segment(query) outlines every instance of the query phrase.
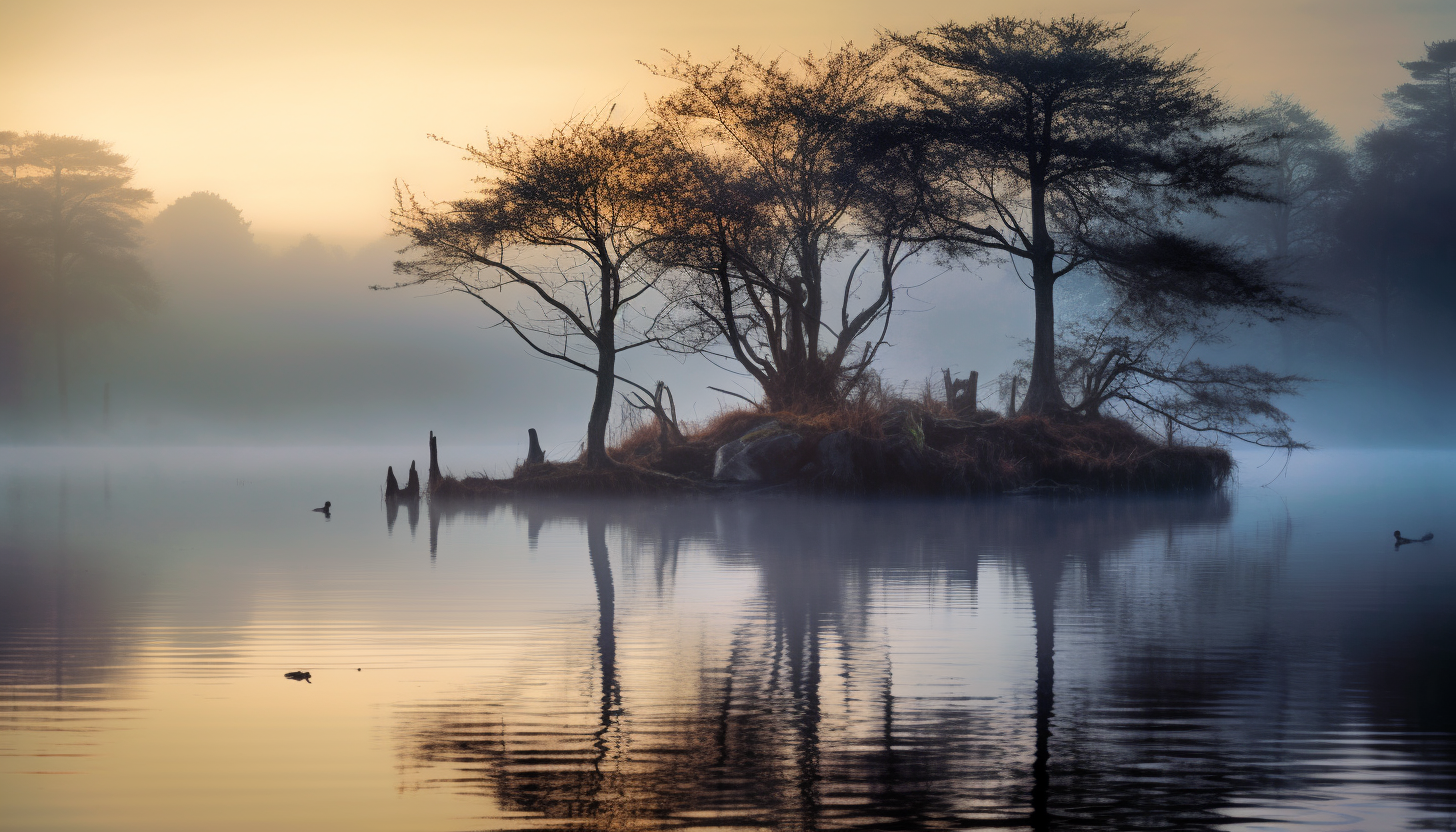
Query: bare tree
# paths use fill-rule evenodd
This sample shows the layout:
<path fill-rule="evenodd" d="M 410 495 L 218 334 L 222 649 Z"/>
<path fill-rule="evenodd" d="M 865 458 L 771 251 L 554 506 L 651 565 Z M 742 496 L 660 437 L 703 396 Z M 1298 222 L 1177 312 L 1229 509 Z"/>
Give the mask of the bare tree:
<path fill-rule="evenodd" d="M 686 440 L 681 432 L 673 395 L 665 382 L 658 380 L 650 396 L 637 392 L 624 395 L 624 402 L 630 410 L 651 413 L 658 427 L 658 444 L 660 449 L 664 451 L 671 446 L 684 444 Z"/>
<path fill-rule="evenodd" d="M 415 257 L 396 262 L 395 271 L 409 278 L 393 287 L 436 286 L 474 298 L 536 353 L 592 374 L 597 382 L 587 429 L 586 464 L 596 469 L 613 464 L 606 452 L 606 431 L 611 412 L 617 356 L 624 351 L 671 340 L 669 306 L 651 295 L 663 272 L 646 254 L 662 228 L 661 212 L 674 163 L 667 145 L 656 131 L 612 124 L 607 113 L 578 117 L 541 138 L 510 137 L 488 140 L 483 147 L 465 146 L 467 157 L 493 172 L 477 180 L 483 186 L 478 196 L 437 204 L 425 204 L 405 186 L 399 186 L 393 218 L 395 232 L 410 241 L 402 252 Z"/>
<path fill-rule="evenodd" d="M 1023 410 L 1052 413 L 1066 409 L 1057 376 L 1053 287 L 1059 278 L 1079 269 L 1097 270 L 1121 293 L 1140 302 L 1260 310 L 1275 318 L 1299 306 L 1232 248 L 1199 243 L 1179 232 L 1175 218 L 1179 212 L 1230 197 L 1262 198 L 1241 172 L 1255 161 L 1236 139 L 1221 136 L 1233 113 L 1206 83 L 1192 57 L 1173 59 L 1117 24 L 1072 16 L 1046 21 L 1001 17 L 971 26 L 948 23 L 915 35 L 891 35 L 920 62 L 911 82 L 958 161 L 945 167 L 937 188 L 946 206 L 937 212 L 965 250 L 997 253 L 1028 264 L 1035 301 L 1034 351 Z"/>
<path fill-rule="evenodd" d="M 1102 317 L 1061 326 L 1058 335 L 1058 376 L 1062 393 L 1072 412 L 1091 418 L 1116 415 L 1140 425 L 1153 434 L 1165 433 L 1171 442 L 1175 427 L 1198 433 L 1216 434 L 1265 447 L 1293 450 L 1309 447 L 1292 437 L 1290 417 L 1273 402 L 1278 397 L 1295 395 L 1308 379 L 1295 375 L 1281 375 L 1249 365 L 1215 366 L 1194 356 L 1201 347 L 1227 340 L 1224 329 L 1215 320 L 1148 320 L 1121 306 Z M 1028 370 L 1030 361 L 1022 361 L 1018 370 Z"/>
<path fill-rule="evenodd" d="M 694 273 L 685 297 L 707 333 L 725 342 L 733 357 L 761 386 L 770 409 L 819 409 L 835 406 L 864 375 L 881 343 L 893 304 L 895 274 L 924 244 L 913 231 L 923 213 L 913 186 L 923 157 L 915 152 L 915 135 L 898 130 L 906 123 L 892 108 L 894 84 L 885 46 L 860 51 L 851 45 L 822 56 L 809 55 L 793 63 L 762 61 L 738 51 L 728 60 L 701 65 L 681 56 L 653 71 L 683 85 L 654 109 L 694 163 L 684 170 L 671 231 L 672 244 L 659 251 L 663 261 Z M 855 309 L 862 280 L 870 299 Z"/>

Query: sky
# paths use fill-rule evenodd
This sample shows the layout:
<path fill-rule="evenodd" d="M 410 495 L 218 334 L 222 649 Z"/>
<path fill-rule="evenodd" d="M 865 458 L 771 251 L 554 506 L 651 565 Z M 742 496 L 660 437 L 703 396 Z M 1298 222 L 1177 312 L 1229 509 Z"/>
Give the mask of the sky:
<path fill-rule="evenodd" d="M 1396 61 L 1418 57 L 1424 41 L 1456 36 L 1454 0 L 1225 0 L 1221 2 L 1098 0 L 1037 3 L 925 0 L 692 4 L 659 0 L 522 2 L 269 2 L 221 4 L 151 0 L 130 3 L 6 0 L 0 42 L 0 129 L 72 134 L 111 141 L 135 165 L 138 184 L 155 190 L 158 208 L 196 190 L 214 191 L 239 206 L 261 240 L 283 245 L 308 232 L 347 246 L 362 245 L 387 232 L 393 182 L 398 178 L 440 200 L 461 195 L 477 172 L 456 150 L 428 139 L 431 132 L 463 144 L 492 133 L 537 133 L 572 115 L 615 100 L 631 113 L 669 86 L 638 63 L 658 61 L 664 48 L 708 61 L 737 46 L 764 56 L 820 51 L 851 41 L 868 44 L 881 29 L 912 31 L 946 21 L 970 22 L 997 14 L 1048 16 L 1072 12 L 1124 21 L 1176 55 L 1197 52 L 1212 81 L 1237 103 L 1256 103 L 1273 90 L 1295 96 L 1351 138 L 1382 117 L 1381 93 L 1406 78 Z"/>

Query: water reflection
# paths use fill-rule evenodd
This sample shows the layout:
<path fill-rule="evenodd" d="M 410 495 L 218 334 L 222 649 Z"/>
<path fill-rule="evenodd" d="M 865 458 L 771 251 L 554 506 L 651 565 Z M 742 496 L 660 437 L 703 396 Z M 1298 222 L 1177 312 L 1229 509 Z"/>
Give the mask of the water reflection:
<path fill-rule="evenodd" d="M 407 510 L 407 521 L 411 537 L 415 535 L 419 522 L 420 499 L 418 495 L 404 497 L 394 496 L 386 496 L 384 499 L 386 515 L 386 531 L 392 535 L 398 518 L 399 509 L 402 504 Z M 432 522 L 432 528 L 438 525 Z"/>
<path fill-rule="evenodd" d="M 117 589 L 128 585 L 128 576 L 115 574 L 97 552 L 70 539 L 71 483 L 64 477 L 54 487 L 47 507 L 44 492 L 31 495 L 10 494 L 11 504 L 18 509 L 54 517 L 51 529 L 26 539 L 0 534 L 0 691 L 54 701 L 103 698 L 126 639 Z"/>
<path fill-rule="evenodd" d="M 1365 497 L 1284 503 L 1276 497 L 989 501 L 519 501 L 470 506 L 386 500 L 380 529 L 376 487 L 306 482 L 249 490 L 277 465 L 267 458 L 246 478 L 229 471 L 170 482 L 128 465 L 4 484 L 0 531 L 0 827 L 80 827 L 100 816 L 114 829 L 189 828 L 226 815 L 240 828 L 732 828 L 1452 828 L 1456 812 L 1455 560 L 1439 525 L 1431 543 L 1390 551 L 1388 513 Z M 1453 489 L 1429 479 L 1383 497 L 1404 516 L 1427 517 Z M 327 525 L 305 511 L 324 492 L 341 508 Z M 412 534 L 392 535 L 403 507 Z M 430 533 L 413 540 L 424 509 Z"/>
<path fill-rule="evenodd" d="M 1174 544 L 1183 534 L 1223 526 L 1231 512 L 1227 500 L 1214 498 L 1164 500 L 943 504 L 873 504 L 802 502 L 612 506 L 525 502 L 511 505 L 535 541 L 550 523 L 584 524 L 587 554 L 598 592 L 599 720 L 572 730 L 544 730 L 542 702 L 459 702 L 412 725 L 409 753 L 418 764 L 445 764 L 457 769 L 452 782 L 493 798 L 509 810 L 601 828 L 764 825 L 802 830 L 874 824 L 908 828 L 945 824 L 1049 827 L 1062 812 L 1052 778 L 1058 759 L 1086 754 L 1082 747 L 1053 747 L 1056 605 L 1066 563 L 1074 563 L 1096 583 L 1101 559 L 1153 536 Z M 1006 569 L 1029 589 L 1035 654 L 1030 721 L 1016 712 L 1017 680 L 992 696 L 897 694 L 890 633 L 881 622 L 887 577 L 911 586 L 931 577 L 954 605 L 974 607 L 983 558 Z M 645 566 L 655 596 L 670 595 L 680 553 L 693 547 L 757 574 L 757 597 L 732 621 L 717 648 L 699 649 L 696 667 L 670 669 L 674 677 L 692 679 L 692 689 L 674 698 L 643 684 L 644 701 L 624 697 L 618 677 L 614 592 L 607 548 L 609 524 L 621 538 L 623 563 Z M 443 504 L 437 512 L 455 517 L 475 509 Z M 545 713 L 569 713 L 569 701 L 553 701 Z"/>

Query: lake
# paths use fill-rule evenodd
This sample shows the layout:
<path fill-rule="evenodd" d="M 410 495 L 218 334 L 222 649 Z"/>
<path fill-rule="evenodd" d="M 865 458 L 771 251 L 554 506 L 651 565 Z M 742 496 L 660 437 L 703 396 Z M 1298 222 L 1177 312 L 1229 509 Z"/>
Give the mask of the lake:
<path fill-rule="evenodd" d="M 0 830 L 298 830 L 1022 828 L 1055 829 L 1456 829 L 1456 452 L 1334 451 L 1241 458 L 1240 482 L 1221 495 L 1072 499 L 874 500 L 748 497 L 665 501 L 524 499 L 472 505 L 385 505 L 384 465 L 401 473 L 420 449 L 0 449 Z M 1393 529 L 1434 541 L 1394 548 Z"/>

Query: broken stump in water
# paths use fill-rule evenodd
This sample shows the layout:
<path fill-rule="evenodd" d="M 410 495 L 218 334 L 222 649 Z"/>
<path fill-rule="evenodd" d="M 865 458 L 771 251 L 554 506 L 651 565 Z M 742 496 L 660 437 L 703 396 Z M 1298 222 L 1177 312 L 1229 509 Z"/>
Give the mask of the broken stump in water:
<path fill-rule="evenodd" d="M 432 490 L 444 479 L 438 462 L 437 441 L 436 437 L 431 430 L 429 441 L 430 456 L 429 485 Z"/>
<path fill-rule="evenodd" d="M 536 429 L 528 428 L 529 442 L 528 457 L 527 455 L 526 464 L 537 464 L 545 461 L 544 453 L 539 442 Z"/>
<path fill-rule="evenodd" d="M 388 467 L 385 488 L 385 498 L 389 499 L 398 497 L 400 490 L 399 484 L 391 466 Z"/>
<path fill-rule="evenodd" d="M 406 485 L 399 492 L 399 497 L 418 497 L 420 494 L 420 485 L 419 476 L 416 469 L 414 460 L 412 461 Z"/>

